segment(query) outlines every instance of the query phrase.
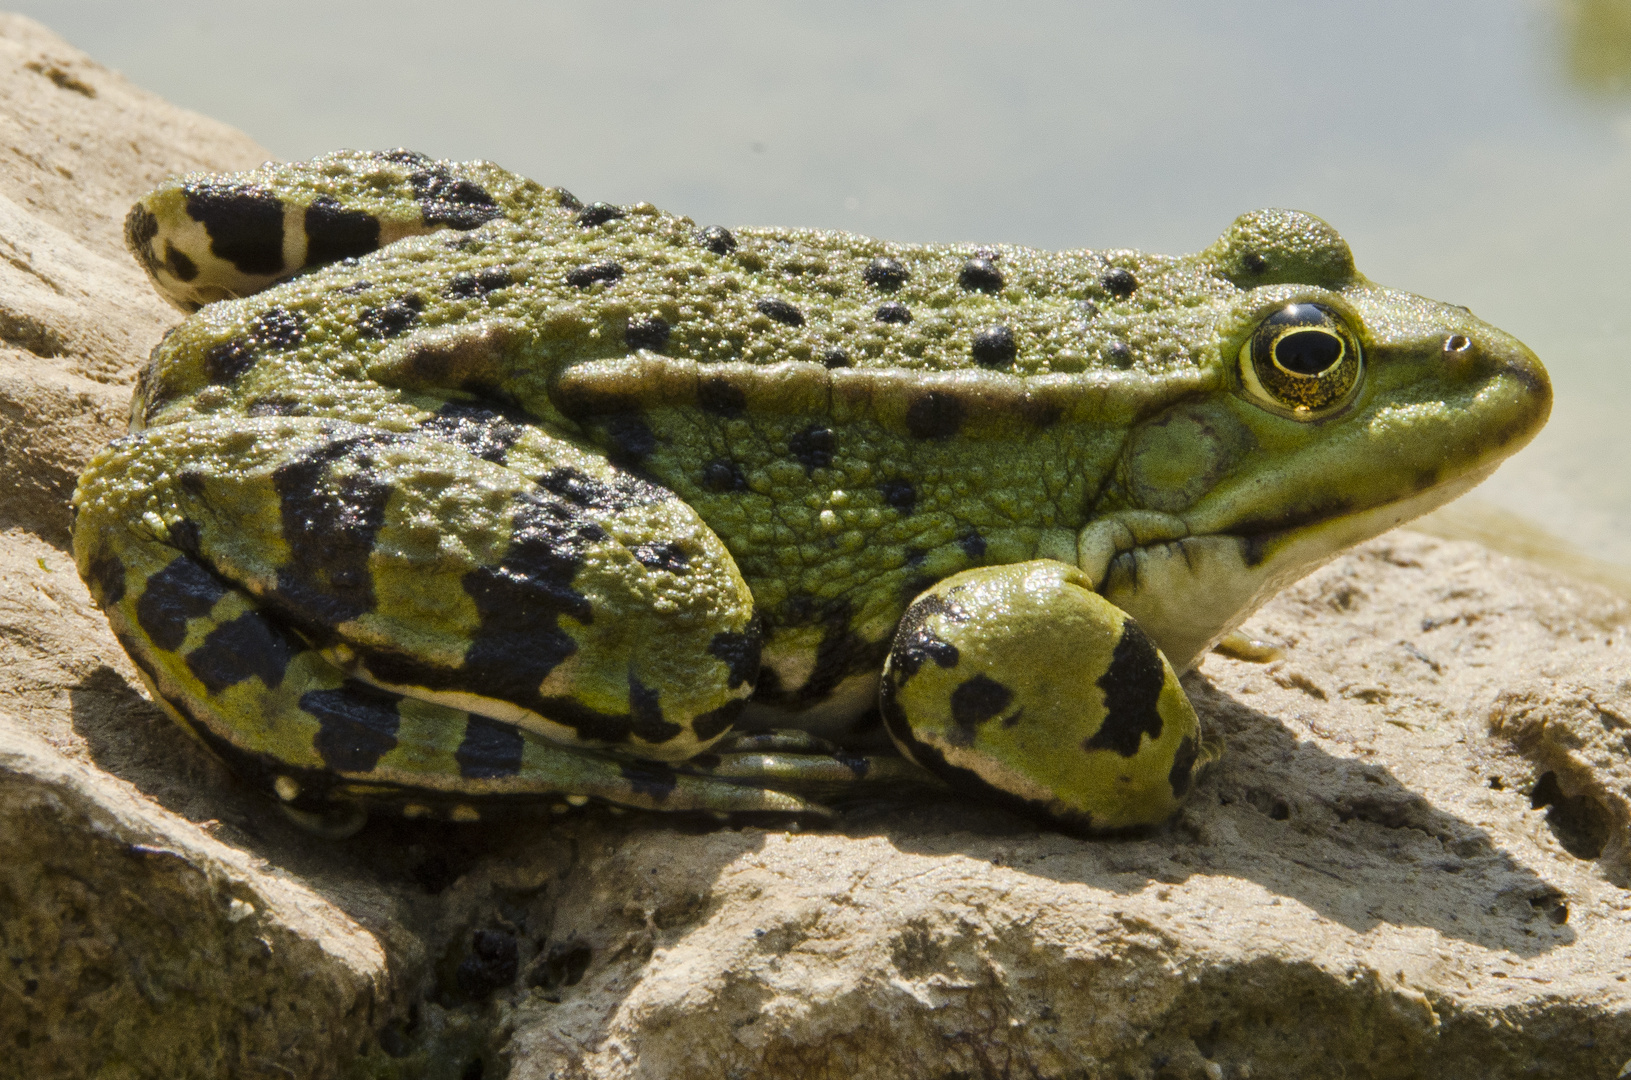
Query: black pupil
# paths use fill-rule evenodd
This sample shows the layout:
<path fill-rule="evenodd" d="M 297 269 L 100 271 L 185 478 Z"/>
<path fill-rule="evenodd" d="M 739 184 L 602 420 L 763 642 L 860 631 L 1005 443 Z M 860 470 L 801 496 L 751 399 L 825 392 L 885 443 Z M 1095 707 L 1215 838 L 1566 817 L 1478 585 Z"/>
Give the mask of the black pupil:
<path fill-rule="evenodd" d="M 1344 350 L 1341 341 L 1331 334 L 1316 330 L 1304 330 L 1290 333 L 1279 339 L 1274 346 L 1274 356 L 1280 366 L 1293 373 L 1308 376 L 1314 376 L 1323 373 L 1339 361 Z"/>

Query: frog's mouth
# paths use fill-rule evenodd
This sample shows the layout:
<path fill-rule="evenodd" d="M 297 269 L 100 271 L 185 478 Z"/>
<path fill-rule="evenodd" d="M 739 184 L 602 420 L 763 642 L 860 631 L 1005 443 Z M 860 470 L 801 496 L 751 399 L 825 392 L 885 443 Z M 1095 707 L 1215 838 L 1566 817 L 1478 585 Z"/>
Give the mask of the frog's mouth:
<path fill-rule="evenodd" d="M 1293 520 L 1278 521 L 1268 530 L 1245 522 L 1239 529 L 1143 545 L 1118 553 L 1107 565 L 1098 591 L 1133 616 L 1180 672 L 1189 669 L 1216 641 L 1235 628 L 1276 593 L 1353 545 L 1399 526 L 1457 498 L 1487 478 L 1501 462 L 1499 456 L 1487 464 L 1399 500 L 1353 512 L 1310 511 Z"/>

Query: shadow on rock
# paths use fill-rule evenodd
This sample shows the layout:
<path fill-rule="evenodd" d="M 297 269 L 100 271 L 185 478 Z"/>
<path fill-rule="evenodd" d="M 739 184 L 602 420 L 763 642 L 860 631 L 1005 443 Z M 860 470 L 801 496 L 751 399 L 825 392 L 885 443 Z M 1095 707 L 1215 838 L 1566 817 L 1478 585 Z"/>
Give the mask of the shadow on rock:
<path fill-rule="evenodd" d="M 1048 878 L 1130 895 L 1154 884 L 1175 885 L 1201 875 L 1251 881 L 1273 896 L 1296 900 L 1321 916 L 1361 934 L 1380 924 L 1422 926 L 1488 949 L 1529 957 L 1575 942 L 1564 893 L 1495 844 L 1486 831 L 1436 807 L 1375 762 L 1337 757 L 1292 733 L 1282 720 L 1253 709 L 1197 676 L 1185 683 L 1208 731 L 1224 737 L 1226 753 L 1202 778 L 1180 817 L 1163 828 L 1128 837 L 1083 840 L 1037 830 L 1034 824 L 998 811 L 944 800 L 928 805 L 871 809 L 851 815 L 844 830 L 853 835 L 884 835 L 903 850 L 926 854 L 964 854 Z"/>

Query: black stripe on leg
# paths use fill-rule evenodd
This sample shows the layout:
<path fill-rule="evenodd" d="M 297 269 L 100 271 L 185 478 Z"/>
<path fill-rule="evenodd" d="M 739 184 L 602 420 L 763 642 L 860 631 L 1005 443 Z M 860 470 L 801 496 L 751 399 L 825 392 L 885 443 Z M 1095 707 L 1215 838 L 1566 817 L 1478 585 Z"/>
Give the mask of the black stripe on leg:
<path fill-rule="evenodd" d="M 483 716 L 471 715 L 466 725 L 465 735 L 455 755 L 462 777 L 472 779 L 492 779 L 517 775 L 520 771 L 524 746 L 523 736 L 517 727 Z"/>
<path fill-rule="evenodd" d="M 1157 647 L 1129 617 L 1123 623 L 1122 634 L 1114 649 L 1109 667 L 1096 683 L 1104 692 L 1105 717 L 1098 731 L 1083 742 L 1083 749 L 1110 749 L 1126 759 L 1138 754 L 1142 735 L 1148 734 L 1152 741 L 1160 737 L 1164 725 L 1157 706 L 1165 681 L 1165 672 Z"/>
<path fill-rule="evenodd" d="M 382 756 L 395 748 L 400 721 L 398 706 L 403 697 L 348 678 L 338 689 L 308 691 L 300 697 L 299 706 L 319 721 L 320 729 L 313 739 L 313 746 L 328 768 L 338 772 L 366 773 L 373 770 Z"/>
<path fill-rule="evenodd" d="M 253 676 L 259 677 L 267 689 L 275 689 L 281 684 L 288 665 L 301 648 L 284 630 L 271 622 L 260 611 L 250 611 L 211 630 L 200 646 L 185 657 L 188 668 L 210 694 L 216 694 Z"/>
<path fill-rule="evenodd" d="M 219 599 L 227 593 L 227 587 L 200 563 L 189 556 L 180 555 L 163 569 L 149 577 L 143 594 L 136 604 L 136 622 L 156 646 L 164 651 L 175 651 L 185 640 L 188 620 L 207 615 Z"/>
<path fill-rule="evenodd" d="M 257 185 L 205 182 L 184 187 L 188 215 L 203 225 L 211 239 L 211 250 L 217 256 L 231 263 L 242 273 L 260 275 L 276 274 L 283 271 L 283 207 L 279 199 Z"/>

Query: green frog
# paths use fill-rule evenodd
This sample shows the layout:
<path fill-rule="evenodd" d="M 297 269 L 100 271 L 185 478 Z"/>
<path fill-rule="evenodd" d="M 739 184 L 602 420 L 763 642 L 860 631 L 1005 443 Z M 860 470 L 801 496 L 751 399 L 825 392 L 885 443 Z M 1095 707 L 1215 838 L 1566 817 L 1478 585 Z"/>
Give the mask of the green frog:
<path fill-rule="evenodd" d="M 161 293 L 192 314 L 157 345 L 134 393 L 130 431 L 91 461 L 74 496 L 77 567 L 160 704 L 237 772 L 315 827 L 351 828 L 369 806 L 469 821 L 515 803 L 816 814 L 854 789 L 929 781 L 1082 832 L 1164 822 L 1180 807 L 1209 746 L 1176 677 L 1272 594 L 1337 553 L 1464 493 L 1537 432 L 1551 408 L 1545 369 L 1525 347 L 1464 309 L 1371 284 L 1333 228 L 1306 213 L 1270 209 L 1240 216 L 1214 244 L 1193 256 L 952 244 L 906 245 L 824 230 L 702 227 L 649 205 L 588 204 L 484 162 L 454 163 L 396 149 L 171 180 L 130 210 L 126 239 Z"/>

